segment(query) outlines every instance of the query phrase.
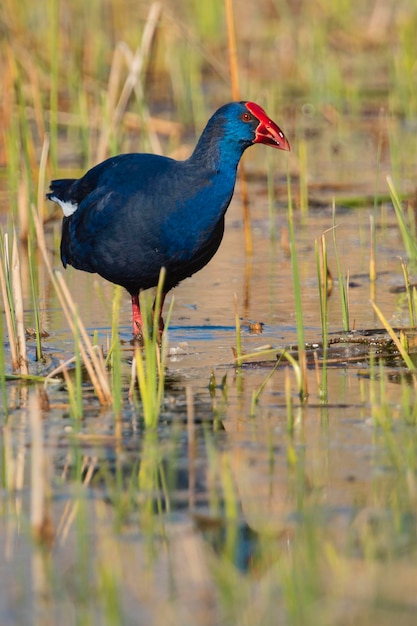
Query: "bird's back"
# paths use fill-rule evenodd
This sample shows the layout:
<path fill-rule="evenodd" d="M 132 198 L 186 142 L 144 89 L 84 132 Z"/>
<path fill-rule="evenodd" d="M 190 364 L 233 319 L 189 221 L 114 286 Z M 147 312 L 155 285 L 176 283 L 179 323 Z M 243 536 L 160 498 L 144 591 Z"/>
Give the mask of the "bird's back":
<path fill-rule="evenodd" d="M 232 196 L 235 179 L 235 168 L 218 168 L 209 163 L 205 166 L 192 160 L 179 161 L 151 154 L 127 154 L 111 158 L 93 168 L 81 179 L 52 181 L 49 197 L 64 208 L 61 256 L 63 264 L 90 272 L 96 272 L 111 282 L 122 285 L 132 294 L 157 284 L 161 267 L 166 267 L 166 291 L 207 264 L 216 251 L 222 239 L 224 227 L 224 214 Z"/>

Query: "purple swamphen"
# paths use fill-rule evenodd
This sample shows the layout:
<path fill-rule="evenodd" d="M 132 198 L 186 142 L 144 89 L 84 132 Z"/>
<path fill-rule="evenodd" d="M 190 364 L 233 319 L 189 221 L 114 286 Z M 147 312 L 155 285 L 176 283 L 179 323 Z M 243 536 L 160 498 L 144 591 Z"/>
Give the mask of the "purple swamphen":
<path fill-rule="evenodd" d="M 161 310 L 166 293 L 181 281 L 204 267 L 217 251 L 224 233 L 224 216 L 233 195 L 238 164 L 244 151 L 253 144 L 261 143 L 283 150 L 290 150 L 289 144 L 283 133 L 260 106 L 252 102 L 232 102 L 219 108 L 208 122 L 192 154 L 187 160 L 179 161 L 159 155 L 134 153 L 114 156 L 95 166 L 79 179 L 52 180 L 47 197 L 60 205 L 64 213 L 62 228 L 61 257 L 63 265 L 98 274 L 109 281 L 124 287 L 131 294 L 134 336 L 142 332 L 142 319 L 139 303 L 139 291 L 157 286 L 161 268 L 166 270 L 162 297 Z M 162 322 L 161 311 L 156 311 Z"/>

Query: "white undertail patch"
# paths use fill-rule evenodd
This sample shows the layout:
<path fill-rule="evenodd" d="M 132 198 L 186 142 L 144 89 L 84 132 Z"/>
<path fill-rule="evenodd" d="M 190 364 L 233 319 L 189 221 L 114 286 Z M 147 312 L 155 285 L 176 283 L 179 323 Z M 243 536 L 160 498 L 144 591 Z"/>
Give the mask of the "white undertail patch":
<path fill-rule="evenodd" d="M 68 201 L 64 201 L 60 199 L 53 195 L 50 199 L 59 205 L 63 211 L 65 217 L 69 217 L 70 216 L 77 210 L 78 206 L 78 204 L 73 202 Z"/>

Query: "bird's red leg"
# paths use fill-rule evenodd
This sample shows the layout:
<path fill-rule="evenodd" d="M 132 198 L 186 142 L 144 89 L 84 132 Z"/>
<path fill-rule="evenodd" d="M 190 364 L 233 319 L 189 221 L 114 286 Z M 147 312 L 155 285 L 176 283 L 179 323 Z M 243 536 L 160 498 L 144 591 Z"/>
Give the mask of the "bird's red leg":
<path fill-rule="evenodd" d="M 163 291 L 161 295 L 160 302 L 159 311 L 155 312 L 156 304 L 156 300 L 154 301 L 153 306 L 153 315 L 157 314 L 158 316 L 158 327 L 161 334 L 164 329 L 164 321 L 162 317 L 162 312 L 165 299 L 167 294 Z"/>
<path fill-rule="evenodd" d="M 139 299 L 139 295 L 132 295 L 131 299 L 132 303 L 132 311 L 133 331 L 133 335 L 136 336 L 142 333 L 143 323 L 142 315 L 140 309 Z"/>

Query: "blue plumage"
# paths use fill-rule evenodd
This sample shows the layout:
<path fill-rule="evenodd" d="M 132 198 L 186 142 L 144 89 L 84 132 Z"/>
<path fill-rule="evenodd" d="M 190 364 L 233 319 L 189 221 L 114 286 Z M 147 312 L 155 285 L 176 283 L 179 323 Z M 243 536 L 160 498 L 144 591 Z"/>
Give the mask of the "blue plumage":
<path fill-rule="evenodd" d="M 138 302 L 138 292 L 157 285 L 161 267 L 166 269 L 164 294 L 185 278 L 196 272 L 207 264 L 219 247 L 224 232 L 224 216 L 233 194 L 238 163 L 245 149 L 257 142 L 288 150 L 289 145 L 282 132 L 257 104 L 246 102 L 225 104 L 210 119 L 189 159 L 180 161 L 152 154 L 126 154 L 112 157 L 89 170 L 82 178 L 52 181 L 48 198 L 60 204 L 64 211 L 61 246 L 61 257 L 64 267 L 71 265 L 77 269 L 97 273 L 106 279 L 127 289 L 132 297 L 134 332 L 138 332 L 142 323 Z"/>

